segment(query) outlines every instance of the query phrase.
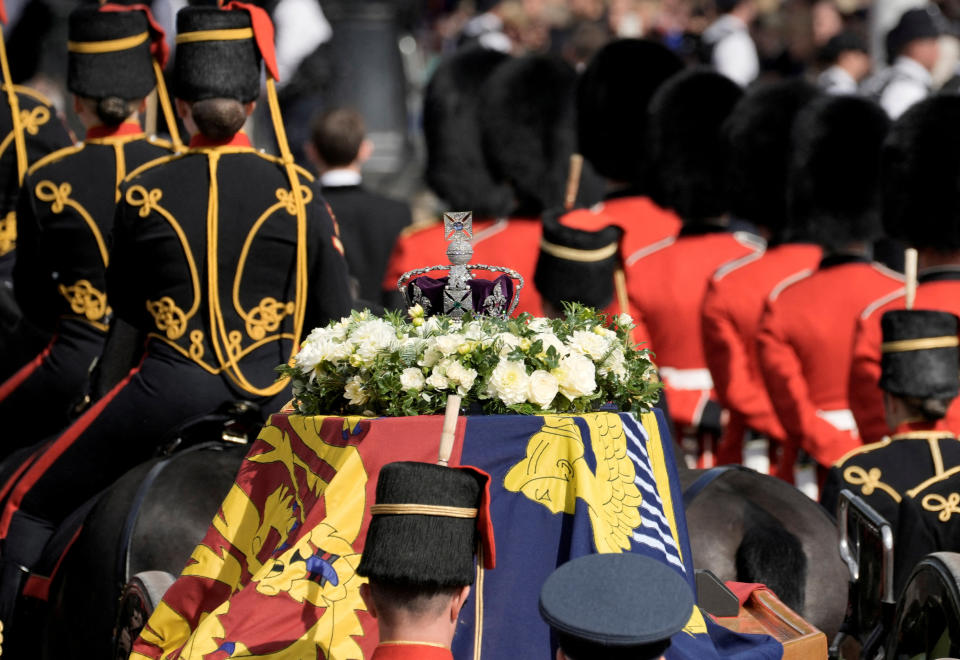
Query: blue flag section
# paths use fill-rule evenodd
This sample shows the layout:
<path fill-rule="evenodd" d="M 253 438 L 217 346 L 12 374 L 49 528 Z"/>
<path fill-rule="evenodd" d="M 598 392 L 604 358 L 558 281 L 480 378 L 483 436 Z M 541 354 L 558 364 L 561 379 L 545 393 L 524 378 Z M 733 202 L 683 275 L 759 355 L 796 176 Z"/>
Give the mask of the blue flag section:
<path fill-rule="evenodd" d="M 497 568 L 480 574 L 463 613 L 453 647 L 455 657 L 500 660 L 547 657 L 543 651 L 557 648 L 551 643 L 549 627 L 539 617 L 538 598 L 541 585 L 555 568 L 573 558 L 595 552 L 631 552 L 648 556 L 670 565 L 695 589 L 693 564 L 672 445 L 662 413 L 637 416 L 626 414 L 601 413 L 573 416 L 490 417 L 477 424 L 470 418 L 463 433 L 461 463 L 480 467 L 491 475 L 491 511 L 497 546 Z M 667 659 L 752 658 L 781 659 L 784 648 L 770 636 L 738 634 L 723 628 L 696 609 L 684 630 L 673 637 Z"/>

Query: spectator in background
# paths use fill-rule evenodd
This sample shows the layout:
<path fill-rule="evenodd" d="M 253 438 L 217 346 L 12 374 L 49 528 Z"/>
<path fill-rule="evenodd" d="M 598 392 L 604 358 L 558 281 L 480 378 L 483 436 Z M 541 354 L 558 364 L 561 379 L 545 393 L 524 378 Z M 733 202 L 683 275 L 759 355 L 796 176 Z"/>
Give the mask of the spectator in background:
<path fill-rule="evenodd" d="M 703 40 L 705 60 L 711 64 L 716 70 L 744 87 L 756 79 L 759 74 L 759 59 L 756 46 L 749 32 L 749 26 L 756 16 L 757 10 L 755 0 L 716 0 L 716 6 L 719 17 L 704 31 Z"/>
<path fill-rule="evenodd" d="M 860 83 L 869 73 L 871 64 L 865 41 L 853 31 L 844 31 L 829 39 L 819 52 L 820 58 L 826 68 L 818 75 L 817 84 L 822 90 L 830 94 L 857 94 Z"/>
<path fill-rule="evenodd" d="M 311 143 L 307 145 L 308 156 L 316 166 L 324 195 L 338 221 L 349 269 L 358 286 L 357 296 L 364 302 L 378 306 L 382 304 L 381 283 L 389 256 L 401 231 L 411 223 L 411 211 L 407 205 L 372 192 L 362 186 L 361 166 L 373 153 L 373 143 L 365 137 L 364 120 L 357 111 L 349 108 L 337 108 L 324 113 L 318 117 L 313 126 Z"/>
<path fill-rule="evenodd" d="M 877 100 L 892 119 L 896 119 L 909 107 L 931 94 L 933 81 L 931 73 L 939 58 L 939 46 L 938 39 L 942 31 L 940 24 L 941 18 L 939 12 L 933 4 L 926 7 L 910 9 L 904 13 L 894 28 L 887 34 L 886 43 L 887 57 L 892 66 L 865 82 L 865 91 Z"/>

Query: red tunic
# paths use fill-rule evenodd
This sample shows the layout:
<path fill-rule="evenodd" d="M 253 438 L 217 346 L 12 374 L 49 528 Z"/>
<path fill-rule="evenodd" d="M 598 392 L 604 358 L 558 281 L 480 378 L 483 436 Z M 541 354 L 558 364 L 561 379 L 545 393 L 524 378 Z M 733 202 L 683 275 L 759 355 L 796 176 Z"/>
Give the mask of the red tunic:
<path fill-rule="evenodd" d="M 825 257 L 817 271 L 798 278 L 774 290 L 769 298 L 758 336 L 760 365 L 771 400 L 787 436 L 787 444 L 777 473 L 784 479 L 792 480 L 793 464 L 798 450 L 803 449 L 822 466 L 830 466 L 846 453 L 861 444 L 848 399 L 849 366 L 852 360 L 852 341 L 859 313 L 871 301 L 902 287 L 902 277 L 878 264 L 854 257 Z"/>
<path fill-rule="evenodd" d="M 448 648 L 431 644 L 412 642 L 381 642 L 374 650 L 372 660 L 453 660 L 453 655 Z"/>
<path fill-rule="evenodd" d="M 743 463 L 742 444 L 746 431 L 751 430 L 772 441 L 783 442 L 785 434 L 769 399 L 759 367 L 756 340 L 764 305 L 770 293 L 778 284 L 802 271 L 815 269 L 821 257 L 821 248 L 811 244 L 784 244 L 772 248 L 750 260 L 745 259 L 720 269 L 711 280 L 704 302 L 702 314 L 704 353 L 719 401 L 731 414 L 717 453 L 718 464 Z"/>
<path fill-rule="evenodd" d="M 515 313 L 528 312 L 536 316 L 542 316 L 540 297 L 532 283 L 539 251 L 541 224 L 539 219 L 513 218 L 495 220 L 473 220 L 473 244 L 474 254 L 470 262 L 513 268 L 523 276 L 525 283 L 520 295 L 520 301 Z M 446 253 L 448 243 L 445 239 L 442 221 L 419 228 L 414 228 L 401 234 L 396 243 L 386 270 L 382 287 L 386 291 L 396 291 L 397 279 L 405 272 L 423 267 L 449 264 Z"/>
<path fill-rule="evenodd" d="M 630 299 L 637 311 L 636 320 L 639 336 L 647 339 L 664 382 L 670 413 L 678 431 L 698 426 L 704 408 L 712 394 L 712 383 L 705 358 L 701 333 L 701 310 L 708 283 L 716 270 L 726 264 L 745 257 L 753 258 L 764 246 L 753 235 L 720 231 L 695 234 L 686 230 L 676 239 L 669 239 L 629 258 L 627 262 L 627 277 Z"/>
<path fill-rule="evenodd" d="M 856 329 L 849 385 L 850 405 L 864 442 L 877 442 L 888 433 L 884 409 L 882 391 L 879 387 L 882 336 L 880 322 L 883 313 L 889 310 L 906 308 L 903 289 L 878 299 L 863 310 Z M 960 315 L 960 268 L 927 269 L 919 275 L 914 309 L 945 311 Z M 947 429 L 960 436 L 960 397 L 951 404 L 944 422 Z"/>
<path fill-rule="evenodd" d="M 661 240 L 677 236 L 681 226 L 681 220 L 671 211 L 662 209 L 647 197 L 637 196 L 614 196 L 588 209 L 577 209 L 561 217 L 561 223 L 567 226 L 588 231 L 596 231 L 612 224 L 618 226 L 625 231 L 621 243 L 621 252 L 626 260 L 637 252 Z"/>

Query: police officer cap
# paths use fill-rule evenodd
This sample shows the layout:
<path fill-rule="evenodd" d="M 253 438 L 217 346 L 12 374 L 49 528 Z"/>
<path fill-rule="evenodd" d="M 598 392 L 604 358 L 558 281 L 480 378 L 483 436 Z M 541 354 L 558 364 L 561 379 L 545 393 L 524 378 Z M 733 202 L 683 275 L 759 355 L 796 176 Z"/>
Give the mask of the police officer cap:
<path fill-rule="evenodd" d="M 935 6 L 929 6 L 910 9 L 903 14 L 896 25 L 887 35 L 886 40 L 887 54 L 890 59 L 895 58 L 903 47 L 912 41 L 921 39 L 936 38 L 943 32 L 942 18 Z"/>
<path fill-rule="evenodd" d="M 613 652 L 619 657 L 626 651 L 631 658 L 658 658 L 668 646 L 670 637 L 679 632 L 690 618 L 694 605 L 693 594 L 687 582 L 667 565 L 644 556 L 625 553 L 585 555 L 562 565 L 549 576 L 541 589 L 539 605 L 541 616 L 558 635 L 560 646 L 572 660 L 606 657 Z"/>

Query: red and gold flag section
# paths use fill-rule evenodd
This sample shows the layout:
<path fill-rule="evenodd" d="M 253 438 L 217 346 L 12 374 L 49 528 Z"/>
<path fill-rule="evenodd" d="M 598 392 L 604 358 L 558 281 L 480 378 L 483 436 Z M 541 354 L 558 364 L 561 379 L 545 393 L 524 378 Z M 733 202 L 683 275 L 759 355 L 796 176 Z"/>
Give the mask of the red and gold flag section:
<path fill-rule="evenodd" d="M 435 463 L 443 419 L 439 416 L 396 418 L 320 417 L 274 414 L 247 456 L 231 490 L 177 582 L 170 588 L 142 631 L 130 658 L 212 660 L 231 658 L 352 660 L 370 658 L 378 641 L 376 622 L 366 611 L 358 591 L 364 579 L 356 575 L 380 468 L 400 459 Z M 660 414 L 591 413 L 583 415 L 461 417 L 450 465 L 473 465 L 491 474 L 491 510 L 497 545 L 497 569 L 480 573 L 462 614 L 452 648 L 456 659 L 551 658 L 550 632 L 538 615 L 538 589 L 557 566 L 576 556 L 598 552 L 634 552 L 654 557 L 672 567 L 693 586 L 693 569 L 671 443 Z M 696 608 L 685 630 L 674 637 L 668 658 L 781 658 L 782 646 L 767 636 L 738 635 L 720 628 Z"/>

